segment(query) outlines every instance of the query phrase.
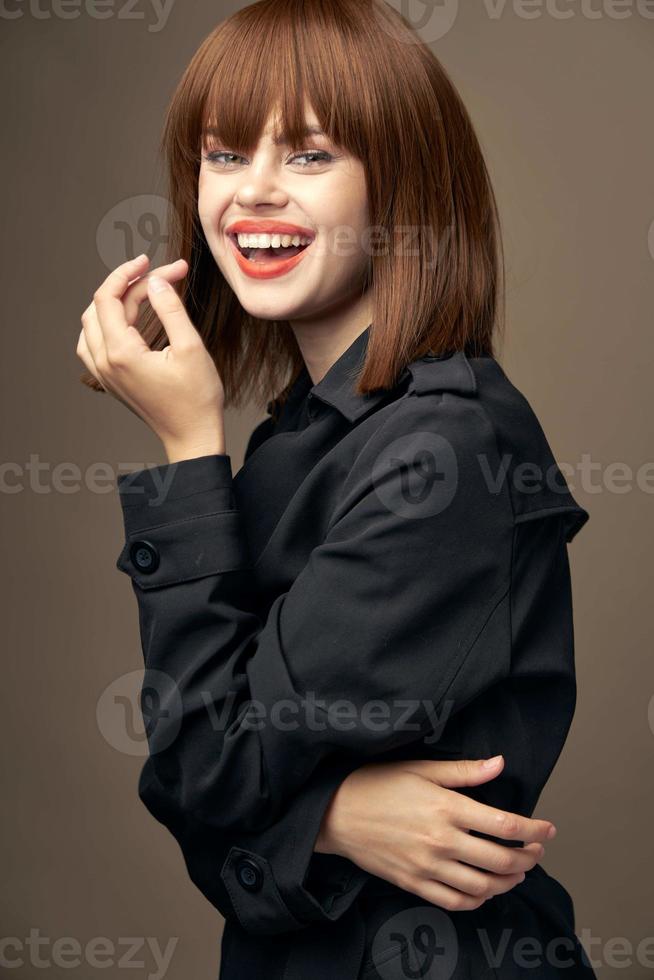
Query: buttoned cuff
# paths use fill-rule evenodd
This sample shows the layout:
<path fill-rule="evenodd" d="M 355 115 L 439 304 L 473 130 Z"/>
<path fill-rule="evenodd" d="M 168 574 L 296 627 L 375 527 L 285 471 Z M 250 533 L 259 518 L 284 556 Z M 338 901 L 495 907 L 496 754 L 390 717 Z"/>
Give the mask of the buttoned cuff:
<path fill-rule="evenodd" d="M 213 454 L 148 468 L 118 476 L 117 485 L 123 516 L 126 540 L 116 562 L 116 567 L 130 576 L 143 590 L 167 586 L 210 575 L 251 568 L 246 541 L 234 497 L 230 456 L 225 454 Z"/>
<path fill-rule="evenodd" d="M 300 929 L 301 924 L 288 909 L 278 889 L 271 866 L 267 858 L 262 855 L 243 848 L 232 846 L 229 851 L 221 871 L 221 876 L 233 908 L 241 925 L 245 930 L 254 934 L 272 934 Z"/>
<path fill-rule="evenodd" d="M 243 835 L 238 847 L 231 848 L 221 870 L 221 877 L 242 927 L 251 933 L 272 932 L 298 928 L 315 921 L 336 921 L 351 906 L 371 875 L 341 855 L 317 853 L 314 848 L 324 813 L 339 785 L 356 766 L 329 759 L 318 767 L 310 781 L 291 803 L 283 818 L 259 834 Z"/>
<path fill-rule="evenodd" d="M 316 852 L 314 848 L 323 817 L 334 794 L 342 782 L 361 763 L 344 767 L 335 761 L 329 763 L 319 775 L 315 773 L 312 787 L 306 787 L 298 801 L 296 819 L 299 830 L 296 834 L 292 853 L 289 857 L 289 865 L 295 881 L 300 883 L 297 889 L 288 884 L 289 899 L 299 917 L 319 920 L 326 919 L 334 921 L 339 918 L 353 902 L 371 875 L 343 856 L 329 853 Z"/>

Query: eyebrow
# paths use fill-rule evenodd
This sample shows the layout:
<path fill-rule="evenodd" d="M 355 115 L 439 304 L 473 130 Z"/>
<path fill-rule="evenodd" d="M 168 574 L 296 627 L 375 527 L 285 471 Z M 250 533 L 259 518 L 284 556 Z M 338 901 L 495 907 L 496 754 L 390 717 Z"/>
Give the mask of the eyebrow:
<path fill-rule="evenodd" d="M 312 135 L 324 136 L 328 135 L 318 126 L 311 126 L 305 128 L 300 134 L 302 138 Z M 275 145 L 288 145 L 288 141 L 284 135 L 281 135 L 274 138 L 273 141 Z M 204 131 L 204 136 L 215 136 L 219 135 L 216 127 L 210 127 Z"/>
<path fill-rule="evenodd" d="M 315 135 L 326 136 L 323 130 L 317 126 L 305 127 L 300 136 L 303 138 L 310 135 Z M 276 145 L 287 145 L 288 142 L 282 134 L 281 136 L 275 137 L 273 141 Z"/>

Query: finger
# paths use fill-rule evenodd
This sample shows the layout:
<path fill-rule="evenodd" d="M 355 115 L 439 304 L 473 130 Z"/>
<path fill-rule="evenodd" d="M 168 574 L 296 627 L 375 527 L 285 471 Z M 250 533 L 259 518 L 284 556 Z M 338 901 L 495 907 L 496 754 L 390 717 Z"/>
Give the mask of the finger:
<path fill-rule="evenodd" d="M 441 859 L 438 863 L 438 867 L 434 868 L 433 879 L 477 899 L 482 898 L 486 899 L 502 892 L 509 890 L 524 879 L 525 874 L 521 871 L 503 875 L 488 874 L 457 861 L 445 861 Z"/>
<path fill-rule="evenodd" d="M 528 842 L 550 840 L 556 833 L 556 829 L 550 821 L 529 818 L 494 808 L 470 799 L 464 795 L 455 793 L 452 808 L 455 825 L 462 826 L 466 822 L 463 829 L 475 829 L 494 836 Z M 465 786 L 481 782 L 479 770 L 490 773 L 492 778 L 502 770 L 505 760 L 500 756 L 496 768 L 485 770 L 482 764 L 485 760 L 412 760 L 402 763 L 402 767 L 433 782 L 442 787 Z"/>
<path fill-rule="evenodd" d="M 143 276 L 130 285 L 123 298 L 126 319 L 128 324 L 133 325 L 137 322 L 141 304 L 148 298 L 148 284 L 152 275 L 160 276 L 171 282 L 179 281 L 185 277 L 188 271 L 188 264 L 183 258 L 172 263 L 162 266 Z"/>
<path fill-rule="evenodd" d="M 109 274 L 94 294 L 93 301 L 96 310 L 98 323 L 102 333 L 104 344 L 118 344 L 123 338 L 128 326 L 125 316 L 125 309 L 121 298 L 133 280 L 145 270 L 149 262 L 148 257 L 144 254 L 119 266 Z"/>
<path fill-rule="evenodd" d="M 199 337 L 197 330 L 192 323 L 176 290 L 163 278 L 153 275 L 148 278 L 148 298 L 164 327 L 170 345 L 173 349 L 177 346 L 182 347 L 190 343 L 195 343 Z"/>
<path fill-rule="evenodd" d="M 502 771 L 504 764 L 503 756 L 499 756 L 491 767 L 487 767 L 483 764 L 488 760 L 433 760 L 429 759 L 411 760 L 403 763 L 403 767 L 413 772 L 437 783 L 451 788 L 472 785 L 494 778 Z"/>
<path fill-rule="evenodd" d="M 479 838 L 463 831 L 456 831 L 452 845 L 458 859 L 483 870 L 500 875 L 520 873 L 530 870 L 541 860 L 545 852 L 543 845 L 537 842 L 527 844 L 523 847 L 509 847 Z"/>
<path fill-rule="evenodd" d="M 452 823 L 464 830 L 474 830 L 496 837 L 524 842 L 541 842 L 551 839 L 550 830 L 553 826 L 549 821 L 530 818 L 514 813 L 489 806 L 456 793 L 452 804 Z M 452 791 L 444 790 L 447 794 Z"/>
<path fill-rule="evenodd" d="M 133 281 L 122 298 L 126 321 L 128 325 L 126 332 L 120 335 L 120 345 L 127 345 L 135 352 L 150 349 L 135 325 L 138 319 L 141 305 L 148 297 L 149 276 L 156 274 L 171 282 L 177 281 L 183 278 L 188 272 L 188 263 L 182 259 L 175 262 L 159 267 L 151 273 Z M 105 345 L 107 358 L 110 362 L 113 356 L 118 354 L 118 347 L 113 338 L 106 340 L 104 335 L 99 330 L 101 341 Z"/>
<path fill-rule="evenodd" d="M 100 366 L 104 361 L 106 352 L 106 348 L 103 334 L 98 319 L 95 304 L 91 302 L 91 305 L 85 310 L 82 318 L 83 326 L 83 332 L 88 350 L 95 364 L 96 372 L 100 372 Z"/>
<path fill-rule="evenodd" d="M 450 911 L 460 911 L 476 909 L 484 904 L 485 899 L 468 895 L 441 882 L 432 879 L 410 878 L 398 883 L 402 889 L 414 894 L 428 902 Z"/>
<path fill-rule="evenodd" d="M 103 384 L 98 374 L 96 366 L 88 346 L 84 330 L 82 330 L 80 334 L 76 350 L 77 356 L 81 359 L 89 373 L 91 373 L 100 384 Z"/>
<path fill-rule="evenodd" d="M 104 391 L 109 393 L 120 402 L 133 414 L 143 422 L 142 417 L 128 401 L 121 397 L 112 389 L 110 389 L 98 371 L 87 345 L 85 336 L 83 330 L 80 335 L 76 352 L 88 370 L 102 386 Z"/>

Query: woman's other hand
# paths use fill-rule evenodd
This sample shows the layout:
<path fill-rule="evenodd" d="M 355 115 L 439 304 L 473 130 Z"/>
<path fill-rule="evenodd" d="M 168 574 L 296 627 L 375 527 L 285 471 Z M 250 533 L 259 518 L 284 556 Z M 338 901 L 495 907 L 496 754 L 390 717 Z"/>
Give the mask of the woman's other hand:
<path fill-rule="evenodd" d="M 502 756 L 492 768 L 483 768 L 483 760 L 418 760 L 367 764 L 349 775 L 339 787 L 325 813 L 314 850 L 340 854 L 371 873 L 448 910 L 468 910 L 480 907 L 487 899 L 512 889 L 544 855 L 543 841 L 554 835 L 550 821 L 529 818 L 488 806 L 455 791 L 453 787 L 478 785 L 498 776 L 504 764 Z M 525 841 L 525 847 L 509 847 L 471 835 L 471 829 L 504 839 Z"/>
<path fill-rule="evenodd" d="M 212 359 L 171 283 L 184 277 L 189 269 L 184 259 L 158 268 L 156 274 L 144 275 L 148 265 L 148 256 L 142 255 L 117 267 L 95 291 L 92 302 L 81 316 L 83 327 L 79 337 L 76 353 L 103 388 L 143 420 L 163 442 L 171 462 L 187 456 L 224 452 L 223 385 Z M 152 351 L 135 328 L 140 306 L 147 299 L 159 318 L 168 338 L 169 346 L 160 351 Z"/>

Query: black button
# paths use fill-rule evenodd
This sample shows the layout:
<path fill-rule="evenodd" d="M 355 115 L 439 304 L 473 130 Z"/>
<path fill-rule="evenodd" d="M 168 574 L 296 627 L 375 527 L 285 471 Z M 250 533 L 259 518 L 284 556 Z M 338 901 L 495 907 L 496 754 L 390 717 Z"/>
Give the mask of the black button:
<path fill-rule="evenodd" d="M 250 891 L 258 891 L 261 887 L 263 883 L 263 874 L 258 864 L 250 858 L 241 858 L 236 865 L 236 871 L 239 882 L 245 888 Z"/>
<path fill-rule="evenodd" d="M 142 573 L 147 574 L 154 572 L 157 568 L 159 564 L 159 553 L 156 547 L 148 541 L 142 540 L 138 540 L 133 542 L 130 548 L 130 558 L 133 563 Z"/>

